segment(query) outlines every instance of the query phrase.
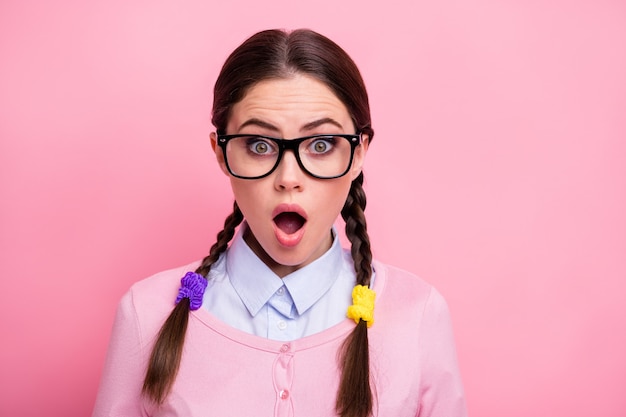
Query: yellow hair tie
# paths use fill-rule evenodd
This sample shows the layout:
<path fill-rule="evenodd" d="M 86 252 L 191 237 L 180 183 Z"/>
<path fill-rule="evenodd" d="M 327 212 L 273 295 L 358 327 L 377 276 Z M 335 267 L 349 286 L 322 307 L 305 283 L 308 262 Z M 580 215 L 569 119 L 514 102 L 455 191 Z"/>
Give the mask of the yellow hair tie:
<path fill-rule="evenodd" d="M 376 293 L 366 286 L 360 285 L 356 285 L 352 291 L 353 305 L 349 306 L 347 312 L 347 317 L 353 319 L 358 324 L 360 319 L 367 322 L 367 327 L 371 327 L 374 321 L 374 315 L 373 317 Z"/>

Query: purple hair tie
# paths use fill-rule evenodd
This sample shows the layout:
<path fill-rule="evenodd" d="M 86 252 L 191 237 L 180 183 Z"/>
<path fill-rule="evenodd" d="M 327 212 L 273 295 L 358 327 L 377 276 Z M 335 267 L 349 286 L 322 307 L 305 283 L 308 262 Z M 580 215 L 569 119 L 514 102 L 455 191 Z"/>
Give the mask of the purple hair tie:
<path fill-rule="evenodd" d="M 190 310 L 196 310 L 201 307 L 204 293 L 208 283 L 206 279 L 201 275 L 194 272 L 187 272 L 185 276 L 181 280 L 181 286 L 175 303 L 178 304 L 182 299 L 187 298 L 190 300 Z"/>

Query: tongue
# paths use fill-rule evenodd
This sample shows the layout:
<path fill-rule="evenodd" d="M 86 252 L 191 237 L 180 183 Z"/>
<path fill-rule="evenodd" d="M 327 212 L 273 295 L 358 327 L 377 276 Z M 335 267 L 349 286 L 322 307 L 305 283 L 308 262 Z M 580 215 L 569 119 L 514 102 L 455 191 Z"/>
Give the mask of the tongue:
<path fill-rule="evenodd" d="M 302 227 L 304 223 L 304 219 L 299 214 L 292 212 L 283 212 L 274 218 L 274 221 L 278 228 L 287 234 L 293 234 Z"/>

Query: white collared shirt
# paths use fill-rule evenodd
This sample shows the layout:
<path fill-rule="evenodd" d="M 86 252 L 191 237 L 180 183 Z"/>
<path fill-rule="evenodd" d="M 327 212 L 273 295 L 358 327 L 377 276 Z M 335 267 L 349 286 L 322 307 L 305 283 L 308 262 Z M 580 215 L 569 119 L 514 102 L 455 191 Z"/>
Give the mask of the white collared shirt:
<path fill-rule="evenodd" d="M 327 329 L 345 320 L 347 308 L 352 302 L 351 295 L 355 282 L 355 273 L 350 251 L 342 249 L 336 232 L 330 249 L 319 258 L 302 268 L 281 278 L 259 259 L 243 239 L 243 232 L 247 226 L 245 222 L 236 235 L 230 247 L 211 268 L 202 307 L 224 322 L 242 331 L 274 340 L 289 341 L 304 337 Z"/>

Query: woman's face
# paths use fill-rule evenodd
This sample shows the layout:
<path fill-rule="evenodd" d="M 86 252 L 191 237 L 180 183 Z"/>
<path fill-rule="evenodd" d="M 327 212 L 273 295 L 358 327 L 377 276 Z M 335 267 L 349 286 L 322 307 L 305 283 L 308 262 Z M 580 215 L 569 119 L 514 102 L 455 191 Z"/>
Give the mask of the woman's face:
<path fill-rule="evenodd" d="M 302 171 L 292 151 L 285 152 L 277 169 L 267 177 L 253 180 L 229 177 L 235 198 L 249 226 L 248 233 L 243 236 L 256 254 L 276 273 L 281 277 L 315 260 L 328 250 L 332 242 L 330 230 L 344 204 L 352 181 L 360 174 L 368 142 L 364 139 L 363 144 L 357 147 L 351 169 L 344 177 L 325 180 L 314 178 Z M 319 134 L 355 134 L 355 127 L 346 107 L 325 84 L 309 76 L 297 74 L 290 78 L 266 80 L 258 83 L 249 90 L 242 100 L 232 107 L 225 134 L 252 134 L 287 139 Z M 216 135 L 212 133 L 211 142 L 221 168 L 229 176 L 222 152 L 216 144 Z"/>

